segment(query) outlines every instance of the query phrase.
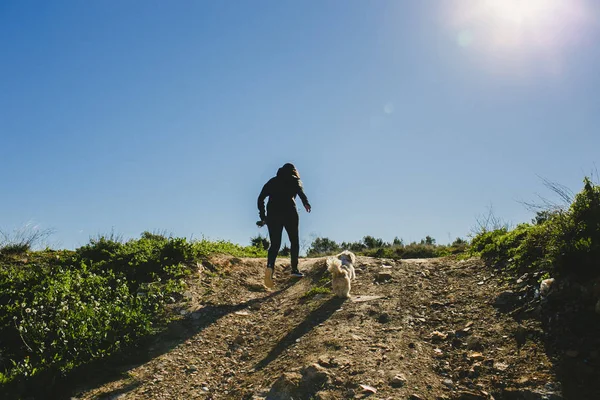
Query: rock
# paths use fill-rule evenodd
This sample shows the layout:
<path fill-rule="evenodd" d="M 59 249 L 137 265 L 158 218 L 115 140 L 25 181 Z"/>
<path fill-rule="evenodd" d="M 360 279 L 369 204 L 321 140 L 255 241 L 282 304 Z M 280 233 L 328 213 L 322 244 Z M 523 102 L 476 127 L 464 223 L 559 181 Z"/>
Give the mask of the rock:
<path fill-rule="evenodd" d="M 234 344 L 238 346 L 240 346 L 244 344 L 246 340 L 246 338 L 242 335 L 238 335 L 233 341 Z"/>
<path fill-rule="evenodd" d="M 474 352 L 468 355 L 469 359 L 476 361 L 483 361 L 485 358 L 483 354 L 479 352 Z"/>
<path fill-rule="evenodd" d="M 494 302 L 494 306 L 497 307 L 504 307 L 512 305 L 515 302 L 516 298 L 516 294 L 512 291 L 510 289 L 499 294 L 496 298 Z"/>
<path fill-rule="evenodd" d="M 292 398 L 309 398 L 319 390 L 331 383 L 331 375 L 327 370 L 318 364 L 314 364 L 301 370 L 302 379 L 299 384 L 297 397 Z"/>
<path fill-rule="evenodd" d="M 424 399 L 420 396 L 416 394 L 413 394 L 409 395 L 408 399 L 411 400 L 422 400 Z"/>
<path fill-rule="evenodd" d="M 326 368 L 333 368 L 339 366 L 338 362 L 332 357 L 324 356 L 320 356 L 318 360 L 318 364 Z"/>
<path fill-rule="evenodd" d="M 521 389 L 509 388 L 503 390 L 500 398 L 508 400 L 564 400 L 562 396 L 552 392 L 543 392 L 526 389 Z"/>
<path fill-rule="evenodd" d="M 467 374 L 467 376 L 471 378 L 475 378 L 479 376 L 481 372 L 482 368 L 480 363 L 475 363 L 469 370 Z"/>
<path fill-rule="evenodd" d="M 510 366 L 506 363 L 500 362 L 496 362 L 493 364 L 493 368 L 497 370 L 502 372 L 507 370 L 509 367 Z"/>
<path fill-rule="evenodd" d="M 467 349 L 472 350 L 480 351 L 483 350 L 483 345 L 481 337 L 473 335 L 473 336 L 468 337 L 466 341 Z"/>
<path fill-rule="evenodd" d="M 275 382 L 272 386 L 266 397 L 267 400 L 288 400 L 296 396 L 299 390 L 299 385 L 302 379 L 301 375 L 297 373 L 283 373 Z"/>
<path fill-rule="evenodd" d="M 390 381 L 390 385 L 393 387 L 397 388 L 402 387 L 405 385 L 406 385 L 407 381 L 406 377 L 402 374 L 396 374 Z"/>
<path fill-rule="evenodd" d="M 392 279 L 392 275 L 391 271 L 381 271 L 383 272 L 379 272 L 376 279 L 377 282 L 383 282 L 388 281 Z"/>
<path fill-rule="evenodd" d="M 385 313 L 381 313 L 378 317 L 378 322 L 384 324 L 390 322 L 391 319 L 389 314 L 384 312 Z"/>
<path fill-rule="evenodd" d="M 448 335 L 449 334 L 437 331 L 433 331 L 431 335 L 431 341 L 434 342 L 439 342 L 443 341 L 447 339 Z"/>
<path fill-rule="evenodd" d="M 359 386 L 363 391 L 364 392 L 368 393 L 373 394 L 377 393 L 377 389 L 371 386 L 363 384 L 359 384 Z"/>
<path fill-rule="evenodd" d="M 454 386 L 454 382 L 451 379 L 447 378 L 442 381 L 442 384 L 449 388 L 452 388 Z"/>
<path fill-rule="evenodd" d="M 488 397 L 482 394 L 470 391 L 462 391 L 458 393 L 454 399 L 459 400 L 484 400 L 488 399 Z"/>
<path fill-rule="evenodd" d="M 548 278 L 550 279 L 545 279 L 541 282 L 539 291 L 541 296 L 544 297 L 548 296 L 553 288 L 555 282 L 555 278 Z"/>

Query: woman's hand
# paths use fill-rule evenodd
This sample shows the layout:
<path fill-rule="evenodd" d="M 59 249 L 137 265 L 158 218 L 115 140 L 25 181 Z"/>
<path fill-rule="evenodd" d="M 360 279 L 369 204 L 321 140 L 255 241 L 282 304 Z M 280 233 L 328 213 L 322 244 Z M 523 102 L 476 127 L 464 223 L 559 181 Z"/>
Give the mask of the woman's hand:
<path fill-rule="evenodd" d="M 304 205 L 305 208 L 308 213 L 312 212 L 311 211 L 311 206 L 309 205 Z"/>

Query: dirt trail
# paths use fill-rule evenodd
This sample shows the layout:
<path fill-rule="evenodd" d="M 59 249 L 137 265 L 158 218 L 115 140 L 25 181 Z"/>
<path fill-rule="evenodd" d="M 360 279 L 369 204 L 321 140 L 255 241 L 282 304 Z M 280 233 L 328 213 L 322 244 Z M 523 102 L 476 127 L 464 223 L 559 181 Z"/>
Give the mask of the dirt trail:
<path fill-rule="evenodd" d="M 477 260 L 458 261 L 451 259 L 407 260 L 397 261 L 359 257 L 357 263 L 357 280 L 353 282 L 352 299 L 343 301 L 326 293 L 308 298 L 304 295 L 314 286 L 327 285 L 324 259 L 301 259 L 300 269 L 309 273 L 302 279 L 290 279 L 285 259 L 277 263 L 275 292 L 266 292 L 262 287 L 262 270 L 266 260 L 222 257 L 212 260 L 214 272 L 204 268 L 193 280 L 186 308 L 179 310 L 186 318 L 173 324 L 167 332 L 139 350 L 140 359 L 111 366 L 120 372 L 119 378 L 97 383 L 94 388 L 80 386 L 74 399 L 244 399 L 285 398 L 285 391 L 302 386 L 302 390 L 294 392 L 295 398 L 334 399 L 362 398 L 383 399 L 422 399 L 559 398 L 560 388 L 553 373 L 553 366 L 540 341 L 541 330 L 535 322 L 517 322 L 510 314 L 499 311 L 498 295 L 506 289 L 504 284 Z"/>

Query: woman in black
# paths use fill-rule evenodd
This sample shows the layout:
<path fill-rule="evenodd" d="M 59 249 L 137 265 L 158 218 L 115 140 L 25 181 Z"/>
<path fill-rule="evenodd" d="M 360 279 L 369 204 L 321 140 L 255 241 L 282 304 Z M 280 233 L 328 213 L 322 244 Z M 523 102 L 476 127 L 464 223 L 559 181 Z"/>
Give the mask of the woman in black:
<path fill-rule="evenodd" d="M 299 217 L 294 197 L 299 196 L 307 212 L 311 213 L 311 207 L 305 194 L 299 174 L 294 165 L 286 162 L 278 171 L 276 177 L 270 179 L 264 186 L 258 198 L 258 207 L 260 215 L 261 223 L 266 223 L 268 227 L 270 242 L 267 265 L 265 272 L 265 286 L 273 287 L 273 277 L 275 261 L 280 248 L 283 228 L 287 231 L 290 242 L 291 252 L 291 272 L 293 276 L 302 277 L 303 275 L 298 269 L 299 241 Z M 267 196 L 269 197 L 266 212 L 264 202 Z"/>

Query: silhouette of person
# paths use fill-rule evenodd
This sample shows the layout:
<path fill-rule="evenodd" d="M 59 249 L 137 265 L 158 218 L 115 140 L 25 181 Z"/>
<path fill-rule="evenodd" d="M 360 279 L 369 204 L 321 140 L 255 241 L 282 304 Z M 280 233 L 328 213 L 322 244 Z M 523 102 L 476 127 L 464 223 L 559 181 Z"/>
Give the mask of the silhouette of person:
<path fill-rule="evenodd" d="M 299 240 L 299 216 L 296 206 L 295 197 L 299 196 L 307 212 L 311 213 L 311 206 L 304 191 L 298 171 L 292 163 L 287 163 L 277 170 L 276 176 L 270 179 L 263 187 L 258 198 L 258 205 L 260 220 L 257 224 L 261 226 L 266 224 L 268 228 L 270 241 L 267 264 L 265 271 L 265 285 L 271 289 L 274 285 L 273 281 L 275 261 L 281 245 L 282 232 L 284 227 L 290 240 L 291 260 L 291 275 L 297 277 L 305 276 L 298 270 Z M 266 197 L 269 197 L 265 214 L 265 206 L 264 202 Z"/>

